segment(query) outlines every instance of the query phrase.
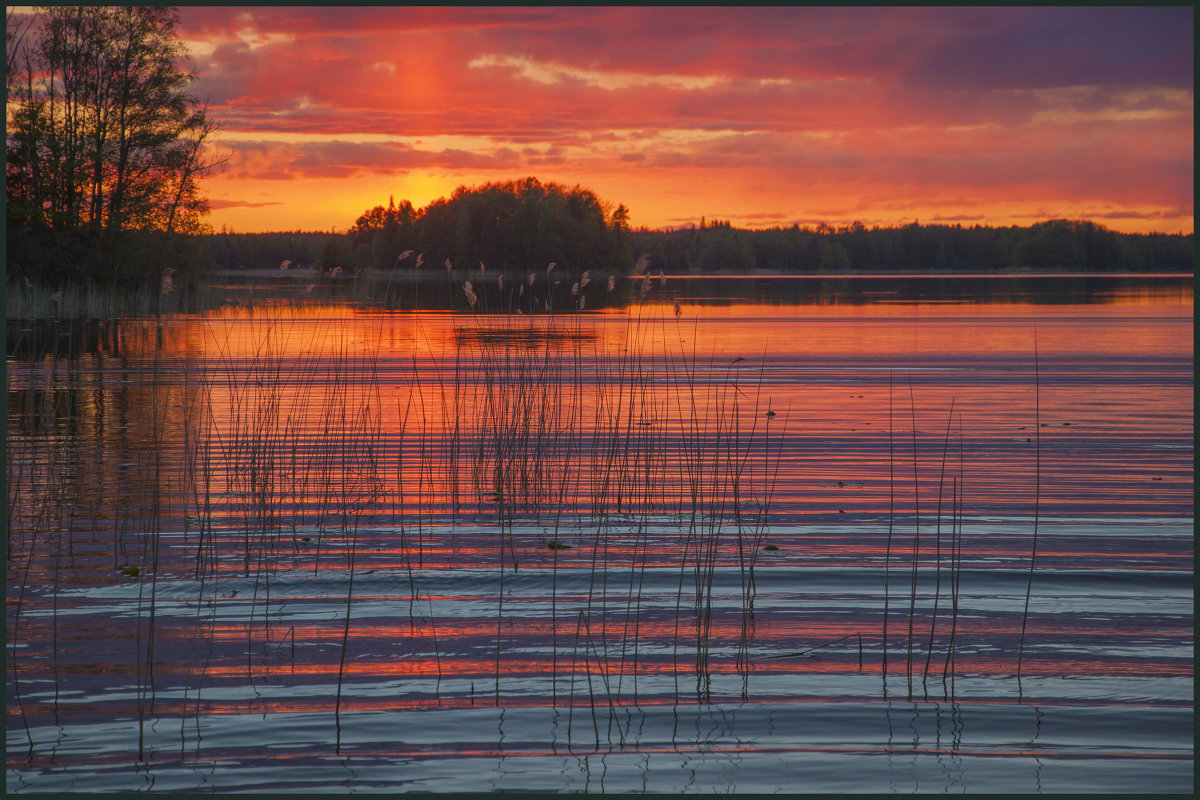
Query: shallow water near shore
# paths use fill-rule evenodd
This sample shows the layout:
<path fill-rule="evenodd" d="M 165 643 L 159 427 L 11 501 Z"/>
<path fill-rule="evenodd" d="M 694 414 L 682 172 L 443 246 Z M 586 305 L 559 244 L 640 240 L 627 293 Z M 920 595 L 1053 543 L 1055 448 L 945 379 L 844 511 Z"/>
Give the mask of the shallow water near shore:
<path fill-rule="evenodd" d="M 7 791 L 253 792 L 514 791 L 571 792 L 1190 792 L 1193 785 L 1193 317 L 1190 284 L 1069 293 L 1056 302 L 998 291 L 969 306 L 923 295 L 911 277 L 895 287 L 858 283 L 844 302 L 762 302 L 761 285 L 741 299 L 705 299 L 713 283 L 671 279 L 641 306 L 551 317 L 393 310 L 337 302 L 130 321 L 89 348 L 10 355 L 8 369 Z"/>

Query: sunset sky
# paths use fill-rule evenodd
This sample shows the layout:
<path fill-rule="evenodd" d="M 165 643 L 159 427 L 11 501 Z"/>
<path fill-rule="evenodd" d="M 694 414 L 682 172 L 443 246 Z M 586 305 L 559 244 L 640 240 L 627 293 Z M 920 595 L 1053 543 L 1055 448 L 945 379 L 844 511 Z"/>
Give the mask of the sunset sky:
<path fill-rule="evenodd" d="M 924 223 L 1022 225 L 1050 218 L 1087 218 L 1119 231 L 1192 232 L 1194 223 L 1194 43 L 1192 7 L 821 8 L 253 7 L 182 7 L 182 31 L 200 77 L 193 88 L 224 127 L 218 144 L 232 155 L 223 171 L 206 182 L 216 230 L 346 230 L 364 210 L 395 197 L 420 207 L 460 186 L 528 176 L 591 189 L 603 200 L 628 206 L 632 225 L 660 229 L 719 217 L 741 227 Z"/>

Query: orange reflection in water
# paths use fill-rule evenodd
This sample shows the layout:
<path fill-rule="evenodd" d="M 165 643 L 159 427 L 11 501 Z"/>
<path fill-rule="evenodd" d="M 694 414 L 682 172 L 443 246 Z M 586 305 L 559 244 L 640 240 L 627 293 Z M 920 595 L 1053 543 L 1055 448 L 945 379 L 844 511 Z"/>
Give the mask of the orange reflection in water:
<path fill-rule="evenodd" d="M 14 519 L 9 595 L 14 676 L 103 695 L 108 682 L 165 689 L 158 710 L 172 709 L 168 687 L 242 686 L 246 681 L 316 688 L 317 697 L 272 698 L 254 709 L 330 711 L 337 687 L 380 680 L 459 684 L 383 698 L 346 691 L 341 709 L 398 709 L 481 703 L 499 675 L 507 704 L 546 705 L 546 680 L 581 703 L 588 677 L 679 677 L 693 695 L 699 676 L 858 675 L 860 635 L 865 674 L 881 671 L 882 571 L 891 570 L 888 675 L 904 674 L 909 619 L 913 622 L 916 671 L 939 675 L 948 655 L 954 554 L 967 569 L 952 675 L 1012 676 L 1022 629 L 1021 608 L 1035 507 L 1042 516 L 1038 569 L 1095 581 L 1083 594 L 1099 597 L 1113 576 L 1166 597 L 1156 613 L 1037 611 L 1028 629 L 1023 675 L 1187 677 L 1191 620 L 1162 585 L 1193 570 L 1191 542 L 1137 528 L 1143 518 L 1188 519 L 1192 512 L 1193 371 L 1191 303 L 1149 304 L 1138 301 L 1083 307 L 1021 305 L 683 306 L 677 319 L 669 306 L 567 318 L 364 313 L 340 306 L 234 311 L 174 321 L 129 337 L 113 372 L 92 355 L 80 371 L 19 364 L 10 370 L 10 482 Z M 1055 536 L 1054 525 L 1099 518 L 1132 520 L 1126 536 L 1104 538 L 1089 530 Z M 191 713 L 245 712 L 247 702 L 203 696 Z M 63 712 L 38 696 L 12 715 Z M 671 703 L 661 686 L 638 702 Z M 760 568 L 756 595 L 746 577 L 750 560 Z M 129 700 L 101 700 L 119 713 L 129 714 Z"/>
<path fill-rule="evenodd" d="M 519 512 L 547 501 L 584 508 L 652 500 L 660 511 L 690 511 L 697 479 L 709 501 L 729 507 L 735 494 L 761 502 L 772 479 L 775 506 L 814 513 L 881 512 L 893 481 L 909 481 L 913 422 L 921 453 L 917 481 L 931 507 L 939 493 L 949 496 L 939 451 L 951 449 L 951 472 L 962 463 L 968 503 L 1032 506 L 1036 468 L 1044 477 L 1039 503 L 1069 513 L 1088 490 L 1126 503 L 1150 490 L 1180 506 L 1190 477 L 1184 461 L 1162 460 L 1156 476 L 1119 451 L 1150 436 L 1177 440 L 1191 432 L 1192 382 L 1171 366 L 1191 362 L 1190 306 L 1163 306 L 1152 320 L 1128 304 L 1078 307 L 1001 305 L 960 308 L 931 304 L 912 306 L 701 307 L 676 319 L 663 306 L 576 318 L 471 317 L 438 313 L 362 314 L 341 306 L 292 309 L 261 318 L 227 314 L 203 320 L 211 373 L 207 441 L 242 459 L 216 459 L 211 474 L 217 485 L 300 507 L 334 499 L 346 505 L 371 497 L 405 513 L 483 507 L 500 495 Z M 273 450 L 271 486 L 241 480 L 256 468 L 248 455 Z M 1152 397 L 1157 413 L 1128 423 Z M 742 470 L 728 454 L 734 442 L 747 460 Z M 372 463 L 371 474 L 341 465 Z M 1095 449 L 1102 438 L 1114 454 Z M 1146 372 L 1146 361 L 1168 373 Z M 712 464 L 725 447 L 724 466 Z M 1039 372 L 1034 371 L 1035 328 Z M 1161 486 L 1138 485 L 1162 477 Z"/>

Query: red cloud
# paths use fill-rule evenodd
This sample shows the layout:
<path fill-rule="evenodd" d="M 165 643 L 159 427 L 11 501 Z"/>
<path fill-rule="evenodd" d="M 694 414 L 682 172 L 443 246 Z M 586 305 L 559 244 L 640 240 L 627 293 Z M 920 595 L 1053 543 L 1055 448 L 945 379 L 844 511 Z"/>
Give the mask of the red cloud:
<path fill-rule="evenodd" d="M 919 202 L 1048 203 L 1045 198 L 1190 210 L 1194 182 L 1191 8 L 717 8 L 613 7 L 591 8 L 300 8 L 184 7 L 185 37 L 213 45 L 198 49 L 196 94 L 206 97 L 238 153 L 223 178 L 328 178 L 448 171 L 489 179 L 529 173 L 566 181 L 613 181 L 607 195 L 621 201 L 620 179 L 633 188 L 652 175 L 661 197 L 721 191 L 694 185 L 697 174 L 721 175 L 724 181 L 782 181 L 830 196 L 829 208 L 901 207 Z M 404 140 L 439 135 L 475 137 L 456 149 L 355 140 L 355 134 L 392 135 Z M 322 134 L 346 141 L 253 142 L 255 132 Z M 746 206 L 741 219 L 773 219 L 785 210 Z M 778 193 L 746 191 L 739 202 L 764 202 Z"/>
<path fill-rule="evenodd" d="M 234 157 L 223 171 L 224 178 L 280 180 L 293 180 L 309 178 L 346 178 L 367 174 L 392 174 L 419 167 L 435 167 L 458 170 L 518 170 L 525 163 L 536 163 L 520 158 L 513 150 L 501 148 L 487 154 L 451 149 L 428 151 L 405 145 L 388 143 L 322 142 L 285 143 L 262 141 L 242 141 L 233 146 Z"/>

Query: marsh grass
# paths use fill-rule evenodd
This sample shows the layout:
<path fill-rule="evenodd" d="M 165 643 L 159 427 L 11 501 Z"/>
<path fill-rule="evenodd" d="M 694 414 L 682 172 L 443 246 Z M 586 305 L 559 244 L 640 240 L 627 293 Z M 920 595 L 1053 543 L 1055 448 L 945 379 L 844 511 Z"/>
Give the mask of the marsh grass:
<path fill-rule="evenodd" d="M 585 707 L 596 746 L 601 742 L 600 715 L 607 714 L 610 737 L 618 709 L 640 701 L 639 681 L 664 663 L 658 643 L 649 643 L 644 587 L 650 569 L 669 569 L 676 586 L 668 657 L 677 702 L 713 700 L 713 672 L 732 661 L 747 700 L 756 666 L 767 657 L 804 657 L 856 646 L 863 668 L 863 630 L 784 655 L 767 654 L 755 634 L 756 569 L 770 535 L 775 490 L 785 466 L 792 410 L 771 405 L 766 361 L 698 350 L 697 326 L 672 302 L 648 301 L 603 318 L 583 307 L 587 286 L 555 290 L 548 270 L 533 277 L 548 285 L 542 305 L 512 288 L 534 283 L 488 277 L 463 287 L 447 277 L 446 291 L 459 306 L 450 338 L 434 340 L 416 314 L 411 321 L 412 357 L 382 377 L 384 314 L 376 328 L 301 324 L 301 308 L 289 303 L 236 308 L 205 320 L 200 343 L 174 339 L 169 314 L 151 324 L 125 326 L 123 354 L 150 354 L 127 368 L 128 391 L 147 412 L 129 434 L 133 464 L 101 479 L 114 498 L 116 521 L 88 520 L 89 533 L 111 551 L 112 568 L 138 567 L 137 704 L 140 730 L 155 717 L 159 644 L 157 628 L 165 531 L 181 529 L 197 594 L 185 670 L 181 740 L 189 711 L 197 731 L 218 639 L 235 629 L 244 645 L 244 678 L 250 686 L 296 671 L 298 632 L 273 590 L 280 571 L 344 576 L 339 618 L 326 624 L 318 651 L 331 657 L 337 686 L 333 709 L 340 748 L 344 687 L 352 676 L 364 530 L 383 526 L 393 534 L 404 578 L 392 593 L 415 641 L 426 629 L 440 697 L 444 651 L 456 647 L 454 626 L 439 625 L 442 602 L 427 589 L 427 562 L 437 539 L 445 547 L 491 547 L 496 580 L 491 702 L 503 707 L 509 663 L 519 660 L 508 630 L 524 621 L 507 597 L 520 572 L 547 570 L 550 702 L 568 705 L 568 733 Z M 951 454 L 952 403 L 944 422 L 933 533 L 920 505 L 917 404 L 910 379 L 913 524 L 907 549 L 897 522 L 897 455 L 889 385 L 889 508 L 879 655 L 886 693 L 892 616 L 900 615 L 908 695 L 940 665 L 945 695 L 953 698 L 958 647 L 965 482 L 961 412 L 956 476 Z M 9 426 L 7 546 L 11 573 L 22 575 L 11 617 L 10 644 L 36 635 L 23 611 L 28 587 L 49 558 L 53 598 L 80 526 L 71 509 L 90 506 L 62 479 L 96 458 L 94 451 L 59 447 L 54 391 L 18 395 L 19 417 L 44 420 L 31 436 Z M 736 636 L 720 634 L 720 574 L 731 566 L 737 579 Z M 908 607 L 897 613 L 890 573 L 908 567 Z M 14 698 L 20 708 L 25 655 L 10 646 Z M 34 380 L 57 386 L 59 358 L 34 367 Z M 567 575 L 586 575 L 585 597 L 561 589 Z M 919 597 L 921 569 L 933 572 L 933 595 Z M 57 643 L 58 615 L 52 609 L 50 639 Z M 395 397 L 384 395 L 383 384 L 401 387 Z"/>
<path fill-rule="evenodd" d="M 109 320 L 121 318 L 145 318 L 160 313 L 170 314 L 189 313 L 219 307 L 224 301 L 217 293 L 203 286 L 174 280 L 167 286 L 160 282 L 150 282 L 132 287 L 114 287 L 95 284 L 71 284 L 48 286 L 27 281 L 9 280 L 6 287 L 6 311 L 8 320 L 58 319 L 63 320 Z"/>
<path fill-rule="evenodd" d="M 1022 693 L 1021 680 L 1029 606 L 1036 561 L 1041 488 L 1041 436 L 1040 409 L 1040 369 L 1038 359 L 1036 328 L 1033 333 L 1034 364 L 1035 452 L 1035 489 L 1033 515 L 1033 526 L 1029 562 L 1018 649 L 1017 671 L 1018 693 Z"/>
<path fill-rule="evenodd" d="M 601 668 L 606 701 L 619 702 L 628 676 L 635 698 L 640 655 L 641 587 L 647 565 L 649 526 L 668 515 L 686 525 L 679 553 L 680 601 L 676 615 L 676 669 L 683 651 L 691 652 L 698 696 L 707 698 L 715 570 L 727 550 L 739 552 L 744 608 L 738 667 L 748 676 L 752 631 L 753 567 L 766 529 L 782 438 L 770 441 L 771 420 L 762 413 L 761 376 L 714 355 L 700 361 L 694 351 L 672 351 L 668 342 L 683 343 L 677 321 L 651 307 L 627 318 L 622 348 L 605 347 L 582 315 L 471 315 L 473 327 L 458 327 L 455 343 L 474 352 L 475 371 L 454 377 L 454 434 L 442 437 L 441 446 L 462 449 L 444 456 L 442 463 L 469 463 L 477 511 L 494 512 L 499 538 L 499 575 L 521 568 L 513 533 L 514 519 L 550 523 L 551 599 L 556 600 L 560 554 L 570 547 L 559 541 L 563 527 L 591 530 L 585 549 L 589 581 L 584 616 L 562 640 L 585 636 L 587 658 L 572 657 L 572 668 Z M 499 703 L 505 614 L 502 588 L 497 602 L 496 699 Z M 613 595 L 611 560 L 618 551 L 626 558 L 629 581 L 621 595 Z M 751 452 L 763 451 L 762 479 L 751 479 L 747 470 Z M 559 618 L 552 617 L 553 671 L 558 671 Z M 719 380 L 700 383 L 696 372 L 714 373 Z M 786 418 L 772 424 L 782 434 Z M 685 616 L 684 596 L 693 598 Z M 613 547 L 632 538 L 632 547 Z"/>
<path fill-rule="evenodd" d="M 930 700 L 929 677 L 932 670 L 936 676 L 936 660 L 941 662 L 942 698 L 954 700 L 956 658 L 959 645 L 959 604 L 961 588 L 965 477 L 965 452 L 962 413 L 957 414 L 958 433 L 957 468 L 951 461 L 952 428 L 956 419 L 956 398 L 951 398 L 942 430 L 937 465 L 937 496 L 932 522 L 925 516 L 925 536 L 922 542 L 921 474 L 920 437 L 914 388 L 909 378 L 909 417 L 911 424 L 911 531 L 907 565 L 903 565 L 903 551 L 895 546 L 904 534 L 896 526 L 897 516 L 905 497 L 898 493 L 895 416 L 894 412 L 894 378 L 889 375 L 888 398 L 888 523 L 883 563 L 883 594 L 880 641 L 880 670 L 886 697 L 890 647 L 889 625 L 892 614 L 891 574 L 894 567 L 907 566 L 909 577 L 904 642 L 904 671 L 907 699 L 915 699 L 914 682 L 919 677 L 924 701 Z M 949 604 L 949 621 L 943 620 L 939 631 L 939 614 L 946 614 L 944 604 Z M 924 619 L 929 634 L 924 638 L 917 629 Z M 919 587 L 927 582 L 933 584 L 925 594 Z"/>

